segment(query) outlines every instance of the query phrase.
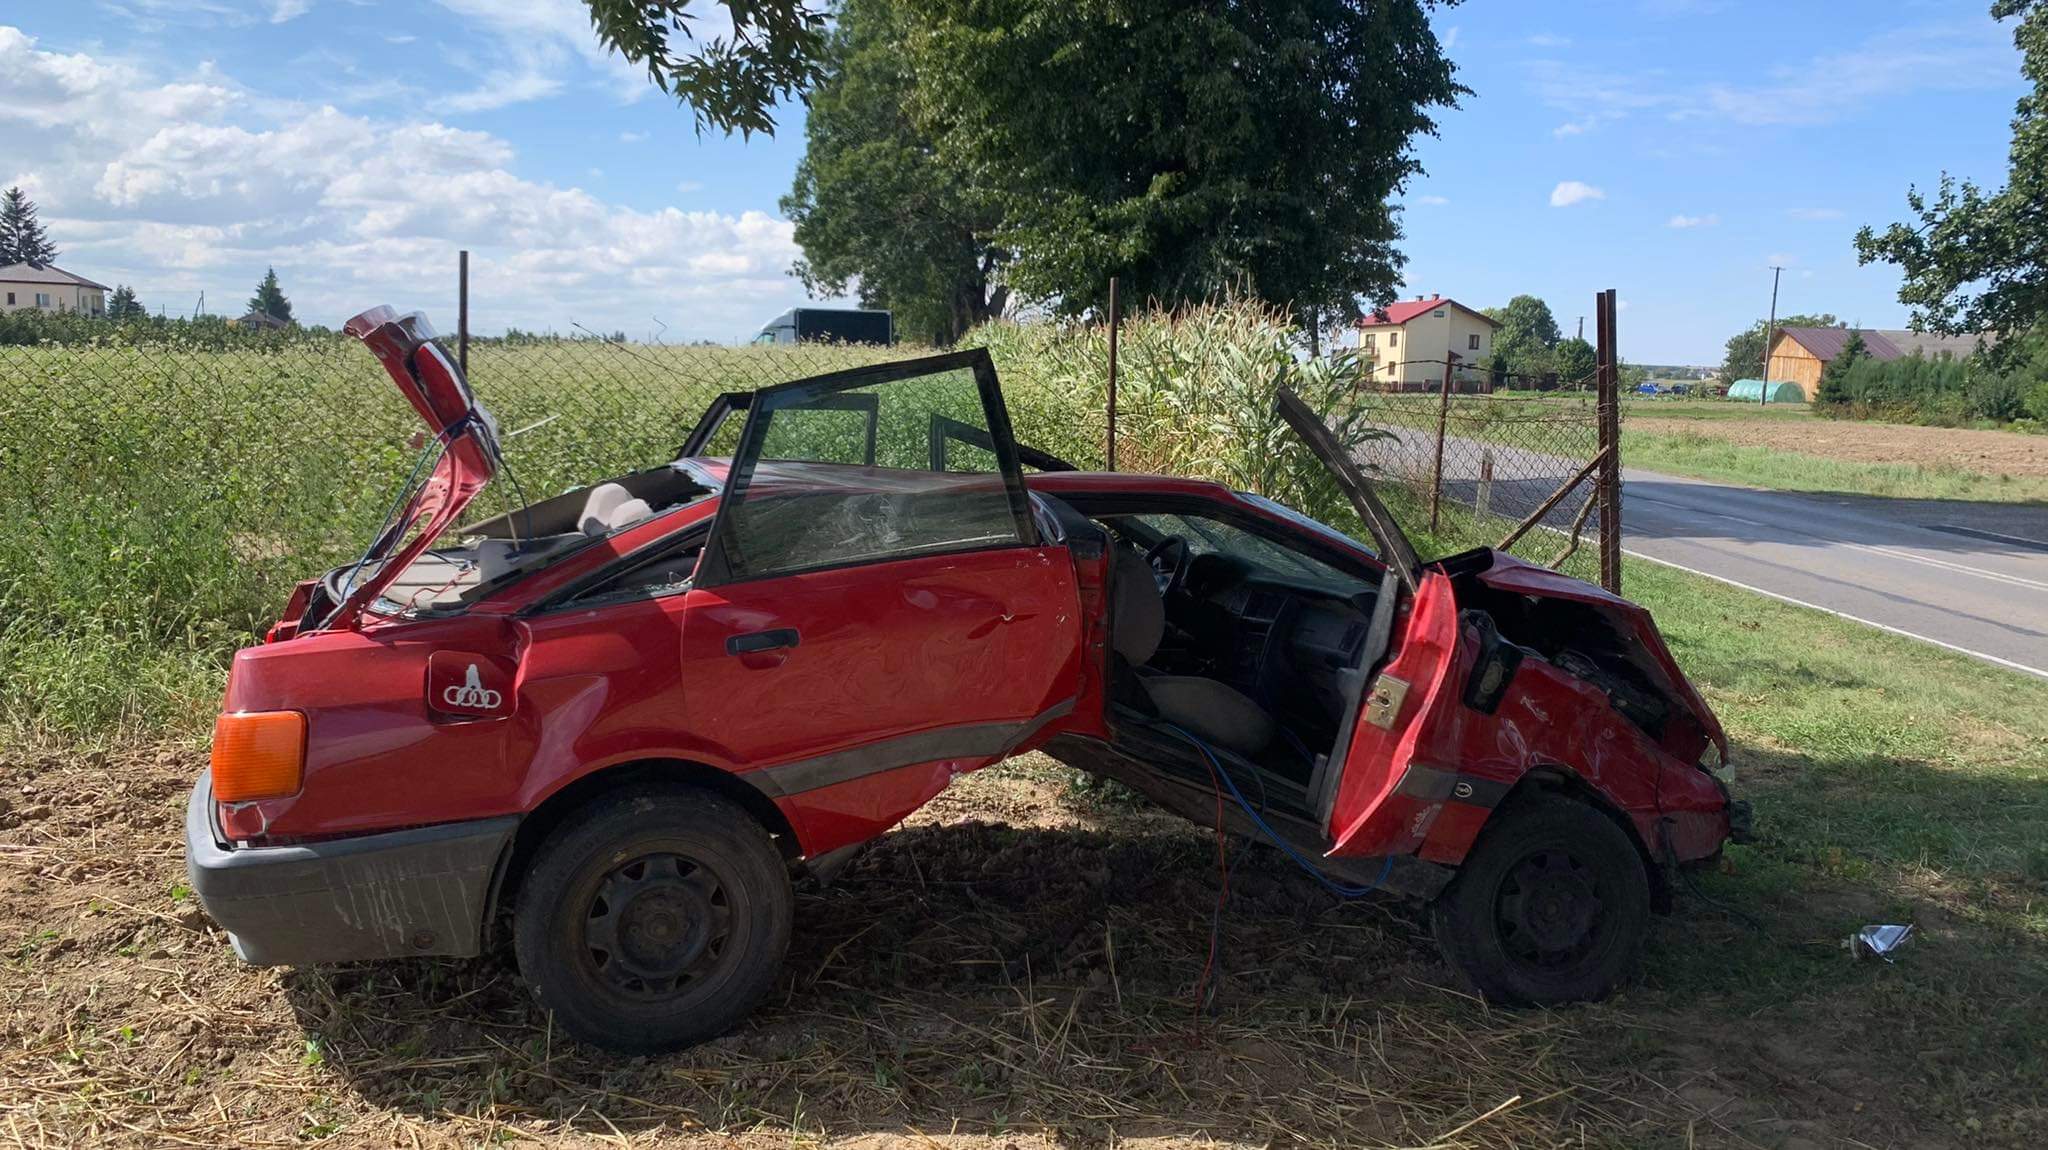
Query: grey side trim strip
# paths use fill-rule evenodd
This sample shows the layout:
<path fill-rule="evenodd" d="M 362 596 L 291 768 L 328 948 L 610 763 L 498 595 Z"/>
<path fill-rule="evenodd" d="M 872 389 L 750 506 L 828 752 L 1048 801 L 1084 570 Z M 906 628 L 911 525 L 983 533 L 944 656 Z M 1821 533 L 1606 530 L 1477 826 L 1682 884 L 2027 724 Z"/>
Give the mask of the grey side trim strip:
<path fill-rule="evenodd" d="M 772 797 L 785 797 L 913 764 L 960 758 L 1000 758 L 1009 755 L 1050 723 L 1071 713 L 1077 701 L 1070 697 L 1030 719 L 1010 722 L 966 724 L 911 734 L 839 752 L 747 772 L 739 776 Z"/>
<path fill-rule="evenodd" d="M 1498 804 L 1511 788 L 1509 784 L 1440 768 L 1428 767 L 1410 763 L 1394 793 L 1428 801 L 1453 800 L 1490 808 Z"/>

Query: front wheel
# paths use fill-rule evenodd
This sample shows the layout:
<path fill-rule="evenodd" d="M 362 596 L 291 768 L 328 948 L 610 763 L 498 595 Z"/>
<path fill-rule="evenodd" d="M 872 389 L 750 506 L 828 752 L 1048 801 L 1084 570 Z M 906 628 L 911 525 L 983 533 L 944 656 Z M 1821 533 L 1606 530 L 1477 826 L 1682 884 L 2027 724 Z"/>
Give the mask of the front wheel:
<path fill-rule="evenodd" d="M 774 983 L 790 939 L 793 900 L 787 870 L 769 834 L 746 811 L 707 793 L 634 790 L 602 798 L 574 813 L 545 840 L 520 891 L 514 915 L 514 944 L 521 974 L 543 1006 L 575 1037 L 608 1049 L 639 1053 L 666 1050 L 715 1037 L 745 1017 Z"/>
<path fill-rule="evenodd" d="M 1647 930 L 1650 907 L 1649 877 L 1632 839 L 1611 819 L 1582 801 L 1546 796 L 1504 811 L 1484 832 L 1455 879 L 1431 906 L 1433 930 L 1446 957 L 1489 1001 L 1539 1006 L 1603 998 L 1635 967 Z"/>

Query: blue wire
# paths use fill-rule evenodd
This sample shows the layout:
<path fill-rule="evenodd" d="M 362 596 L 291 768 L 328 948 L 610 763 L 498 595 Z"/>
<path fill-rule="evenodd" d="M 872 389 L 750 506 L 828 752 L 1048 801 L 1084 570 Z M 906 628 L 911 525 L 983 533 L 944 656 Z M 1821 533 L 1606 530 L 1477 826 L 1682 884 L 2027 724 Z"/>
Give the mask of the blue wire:
<path fill-rule="evenodd" d="M 1232 778 L 1206 743 L 1182 728 L 1169 722 L 1164 725 L 1201 751 L 1211 768 L 1222 780 L 1253 822 L 1290 858 L 1321 885 L 1340 898 L 1357 898 L 1377 890 L 1391 873 L 1392 856 L 1387 856 L 1380 875 L 1370 884 L 1363 886 L 1352 886 L 1334 881 L 1298 852 L 1268 825 L 1261 815 L 1246 799 Z"/>

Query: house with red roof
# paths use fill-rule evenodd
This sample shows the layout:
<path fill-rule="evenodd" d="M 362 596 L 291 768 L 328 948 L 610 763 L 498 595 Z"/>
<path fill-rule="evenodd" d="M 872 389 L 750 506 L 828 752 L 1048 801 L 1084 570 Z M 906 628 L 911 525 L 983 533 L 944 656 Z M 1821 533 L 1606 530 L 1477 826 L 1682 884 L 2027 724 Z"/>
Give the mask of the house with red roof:
<path fill-rule="evenodd" d="M 1360 320 L 1358 347 L 1371 364 L 1373 381 L 1384 390 L 1427 390 L 1440 386 L 1448 362 L 1457 381 L 1483 381 L 1499 322 L 1450 298 L 1434 295 L 1394 302 Z"/>

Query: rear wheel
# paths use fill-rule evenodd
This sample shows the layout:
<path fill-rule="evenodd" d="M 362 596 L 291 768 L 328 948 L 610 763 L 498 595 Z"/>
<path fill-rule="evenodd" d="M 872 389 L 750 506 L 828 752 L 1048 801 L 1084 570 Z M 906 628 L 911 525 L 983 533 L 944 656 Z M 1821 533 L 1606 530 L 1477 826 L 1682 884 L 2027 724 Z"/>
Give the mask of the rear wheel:
<path fill-rule="evenodd" d="M 789 942 L 793 901 L 786 867 L 768 833 L 744 811 L 721 798 L 700 792 L 634 790 L 601 799 L 573 814 L 545 840 L 520 891 L 514 918 L 514 946 L 523 978 L 569 1034 L 596 1045 L 632 1053 L 665 1050 L 714 1037 L 744 1018 L 773 984 Z"/>
<path fill-rule="evenodd" d="M 1649 876 L 1631 838 L 1607 816 L 1582 801 L 1547 796 L 1501 812 L 1485 832 L 1452 883 L 1431 906 L 1434 931 L 1447 960 L 1492 1002 L 1539 1005 L 1603 998 L 1635 967 L 1646 934 L 1650 909 Z"/>

